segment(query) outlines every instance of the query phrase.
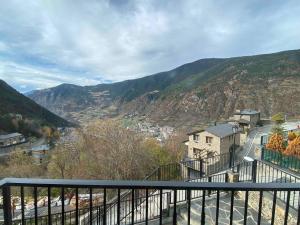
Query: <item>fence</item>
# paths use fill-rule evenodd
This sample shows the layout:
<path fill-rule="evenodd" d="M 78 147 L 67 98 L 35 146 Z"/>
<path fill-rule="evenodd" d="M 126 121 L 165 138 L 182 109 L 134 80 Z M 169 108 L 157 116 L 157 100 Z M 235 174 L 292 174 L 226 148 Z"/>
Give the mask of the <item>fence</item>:
<path fill-rule="evenodd" d="M 220 194 L 227 192 L 231 194 L 235 192 L 242 192 L 247 200 L 249 191 L 258 191 L 263 199 L 263 192 L 267 192 L 286 205 L 286 212 L 285 221 L 288 221 L 288 213 L 291 208 L 299 213 L 299 187 L 300 178 L 285 171 L 271 164 L 255 160 L 251 162 L 243 161 L 233 169 L 239 173 L 239 181 L 255 183 L 235 184 L 227 184 L 228 178 L 227 173 L 209 174 L 208 166 L 217 165 L 220 170 L 229 167 L 228 160 L 224 157 L 217 156 L 220 158 L 208 158 L 204 161 L 193 160 L 181 164 L 177 163 L 166 165 L 156 169 L 142 181 L 131 182 L 142 186 L 131 185 L 130 181 L 100 181 L 58 180 L 5 179 L 0 182 L 3 192 L 3 204 L 5 224 L 9 225 L 14 224 L 50 224 L 112 225 L 131 224 L 158 220 L 161 224 L 163 219 L 173 213 L 173 222 L 177 220 L 177 212 L 175 219 L 173 211 L 183 203 L 187 203 L 187 208 L 189 212 L 191 200 L 202 199 L 205 207 L 205 200 L 213 194 L 218 205 Z M 52 192 L 54 189 L 59 190 L 61 200 L 64 204 L 66 193 L 70 188 L 75 195 L 74 209 L 70 209 L 63 204 L 56 211 L 52 205 L 54 196 Z M 21 196 L 20 210 L 14 214 L 11 210 L 11 205 L 14 196 Z M 78 196 L 84 193 L 89 196 L 87 206 L 80 207 Z M 28 211 L 25 207 L 25 199 L 29 195 L 34 199 L 33 209 Z M 38 207 L 38 200 L 47 193 L 47 207 Z M 101 196 L 101 201 L 96 202 L 94 195 Z M 190 168 L 195 171 L 195 176 L 191 176 Z M 218 210 L 214 219 L 218 222 Z M 201 212 L 201 216 L 205 220 L 205 213 Z M 109 199 L 108 195 L 115 196 Z M 247 203 L 243 206 L 247 209 Z M 223 208 L 219 205 L 219 211 Z M 223 163 L 219 162 L 221 158 Z"/>
<path fill-rule="evenodd" d="M 267 149 L 264 147 L 262 147 L 262 160 L 275 164 L 287 169 L 300 173 L 300 159 L 294 156 L 288 156 L 281 153 L 273 150 Z"/>
<path fill-rule="evenodd" d="M 251 162 L 247 161 L 242 162 L 236 166 L 236 169 L 239 174 L 239 181 L 242 182 L 265 183 L 280 183 L 287 184 L 297 183 L 300 187 L 300 176 L 291 173 L 269 163 L 263 161 L 255 160 Z M 284 202 L 289 201 L 291 207 L 296 208 L 298 207 L 299 196 L 299 192 L 291 192 L 288 200 L 287 195 L 283 192 L 277 192 L 277 198 Z"/>
<path fill-rule="evenodd" d="M 4 225 L 19 224 L 68 224 L 79 224 L 86 223 L 92 225 L 112 225 L 131 224 L 143 222 L 147 224 L 154 219 L 161 225 L 166 222 L 176 225 L 178 220 L 181 207 L 181 203 L 180 195 L 184 193 L 187 213 L 187 224 L 191 225 L 191 207 L 193 198 L 192 193 L 196 190 L 200 195 L 196 197 L 201 199 L 201 204 L 199 210 L 200 219 L 199 224 L 205 224 L 209 215 L 206 211 L 207 209 L 208 193 L 215 193 L 215 206 L 213 218 L 215 224 L 218 224 L 222 215 L 220 211 L 229 210 L 228 224 L 232 224 L 237 212 L 234 210 L 235 202 L 235 194 L 242 193 L 246 199 L 242 207 L 244 214 L 245 225 L 248 220 L 247 213 L 250 206 L 248 203 L 248 196 L 250 192 L 255 192 L 259 193 L 258 202 L 258 206 L 256 222 L 260 224 L 263 219 L 263 215 L 262 203 L 266 192 L 270 192 L 274 193 L 273 209 L 270 215 L 271 224 L 274 224 L 276 207 L 277 192 L 284 192 L 287 197 L 289 203 L 291 192 L 295 192 L 299 193 L 300 189 L 299 184 L 267 183 L 269 184 L 251 183 L 220 183 L 198 182 L 158 181 L 106 181 L 84 180 L 60 180 L 38 179 L 15 179 L 11 178 L 2 180 L 0 186 L 2 188 L 3 196 Z M 65 209 L 65 204 L 60 205 L 62 214 L 55 222 L 53 219 L 51 203 L 51 189 L 58 188 L 61 190 L 61 197 L 64 201 L 65 191 L 69 188 L 75 189 L 76 197 L 75 209 L 70 218 L 66 218 Z M 26 220 L 24 202 L 26 197 L 23 192 L 25 188 L 33 189 L 34 207 L 34 216 L 31 222 Z M 20 191 L 21 200 L 20 219 L 16 220 L 13 218 L 11 209 L 12 197 L 12 189 Z M 37 205 L 41 189 L 48 194 L 48 209 L 47 216 L 42 219 L 38 216 L 40 208 Z M 79 190 L 85 190 L 90 195 L 89 206 L 86 210 L 84 217 L 81 215 L 78 200 L 78 196 Z M 107 193 L 112 190 L 117 192 L 117 203 L 114 211 L 106 211 L 109 206 L 107 202 Z M 94 207 L 93 202 L 93 193 L 101 192 L 103 196 L 101 207 Z M 287 225 L 290 218 L 290 204 L 286 204 L 283 216 L 284 221 L 283 225 Z M 221 204 L 221 195 L 222 191 L 228 193 L 231 199 L 228 205 Z M 131 190 L 131 198 L 124 203 L 121 198 L 121 192 L 124 190 Z M 143 192 L 145 197 L 136 199 L 135 192 Z M 300 219 L 299 207 L 296 207 L 296 218 L 299 225 Z M 149 194 L 154 192 L 151 190 L 157 190 L 153 196 Z M 127 207 L 121 207 L 125 203 Z M 168 205 L 170 202 L 171 211 Z"/>

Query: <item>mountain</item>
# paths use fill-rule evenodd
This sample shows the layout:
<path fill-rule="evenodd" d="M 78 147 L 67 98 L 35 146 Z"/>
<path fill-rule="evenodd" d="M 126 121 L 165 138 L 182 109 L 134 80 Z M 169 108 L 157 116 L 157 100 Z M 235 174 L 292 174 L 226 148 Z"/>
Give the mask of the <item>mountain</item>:
<path fill-rule="evenodd" d="M 34 101 L 18 92 L 1 79 L 0 81 L 0 112 L 1 124 L 0 129 L 4 130 L 9 129 L 3 125 L 10 121 L 4 121 L 5 118 L 13 118 L 13 115 L 20 114 L 24 119 L 31 120 L 40 125 L 46 125 L 58 127 L 59 126 L 70 126 L 71 123 L 49 111 L 36 103 Z"/>
<path fill-rule="evenodd" d="M 172 70 L 148 76 L 142 78 L 109 84 L 102 84 L 84 87 L 66 84 L 43 90 L 35 91 L 28 96 L 46 108 L 66 118 L 71 118 L 75 121 L 84 122 L 92 118 L 112 117 L 119 116 L 143 118 L 155 123 L 177 127 L 188 126 L 194 126 L 210 121 L 228 118 L 236 108 L 252 108 L 262 111 L 262 116 L 267 117 L 278 112 L 283 112 L 291 116 L 300 116 L 300 49 L 269 54 L 219 59 L 203 59 L 183 65 Z"/>

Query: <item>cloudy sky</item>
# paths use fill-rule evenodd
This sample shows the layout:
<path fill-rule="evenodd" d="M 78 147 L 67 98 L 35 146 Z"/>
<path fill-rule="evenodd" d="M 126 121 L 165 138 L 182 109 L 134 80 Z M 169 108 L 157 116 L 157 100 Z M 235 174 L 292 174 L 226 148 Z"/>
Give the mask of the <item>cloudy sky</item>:
<path fill-rule="evenodd" d="M 225 57 L 258 54 L 300 48 L 300 0 L 242 0 L 88 0 L 0 0 L 0 77 L 20 91 L 24 92 L 34 89 L 46 88 L 63 83 L 70 83 L 82 85 L 92 85 L 105 82 L 111 82 L 131 79 L 174 68 L 182 64 L 206 57 Z"/>

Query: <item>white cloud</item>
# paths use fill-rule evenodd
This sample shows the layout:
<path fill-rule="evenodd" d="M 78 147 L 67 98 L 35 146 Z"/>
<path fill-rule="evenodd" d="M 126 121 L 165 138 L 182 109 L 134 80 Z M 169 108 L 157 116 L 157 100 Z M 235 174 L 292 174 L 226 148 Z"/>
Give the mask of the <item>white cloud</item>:
<path fill-rule="evenodd" d="M 119 81 L 170 69 L 181 64 L 206 57 L 224 57 L 264 53 L 296 48 L 300 47 L 300 17 L 299 13 L 300 7 L 297 0 L 285 1 L 239 1 L 211 0 L 202 1 L 196 0 L 178 0 L 175 5 L 173 0 L 146 0 L 142 1 L 134 0 L 87 0 L 66 1 L 54 0 L 43 1 L 29 0 L 0 1 L 0 60 L 0 77 L 16 87 L 22 89 L 21 85 L 25 85 L 29 88 L 43 88 L 59 84 L 63 82 L 82 84 L 96 84 L 103 80 Z"/>

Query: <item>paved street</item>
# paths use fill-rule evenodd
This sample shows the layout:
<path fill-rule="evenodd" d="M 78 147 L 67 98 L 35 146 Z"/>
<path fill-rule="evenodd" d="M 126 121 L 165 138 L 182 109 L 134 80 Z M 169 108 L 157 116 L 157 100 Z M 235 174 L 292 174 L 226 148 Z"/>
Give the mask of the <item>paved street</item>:
<path fill-rule="evenodd" d="M 241 152 L 237 153 L 238 157 L 240 160 L 243 159 L 244 156 L 247 156 L 252 158 L 256 158 L 255 151 L 256 147 L 260 146 L 261 138 L 262 135 L 266 135 L 270 133 L 273 125 L 266 125 L 266 126 L 254 128 L 249 134 Z M 284 129 L 287 130 L 295 130 L 300 123 L 300 121 L 295 121 L 297 122 L 287 122 L 283 124 Z"/>

